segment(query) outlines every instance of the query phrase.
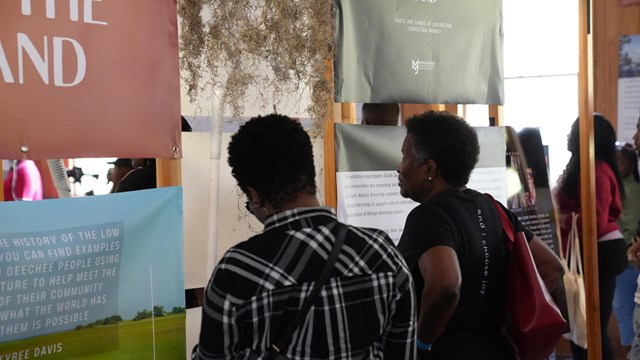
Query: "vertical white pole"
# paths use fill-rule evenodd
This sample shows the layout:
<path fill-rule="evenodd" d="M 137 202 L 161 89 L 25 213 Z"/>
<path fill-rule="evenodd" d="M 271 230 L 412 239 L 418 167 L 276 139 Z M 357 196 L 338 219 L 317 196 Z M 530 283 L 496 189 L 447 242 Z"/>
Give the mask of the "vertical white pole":
<path fill-rule="evenodd" d="M 154 310 L 153 289 L 153 282 L 152 271 L 152 267 L 150 264 L 150 282 L 151 298 L 151 302 L 152 324 L 152 330 L 153 352 L 153 359 L 155 360 L 156 359 L 156 355 L 155 334 L 155 317 Z"/>
<path fill-rule="evenodd" d="M 221 97 L 221 93 L 219 89 L 214 89 L 211 99 L 211 162 L 210 179 L 211 183 L 210 188 L 209 215 L 209 227 L 210 235 L 208 244 L 209 248 L 207 262 L 207 266 L 205 273 L 210 274 L 215 266 L 217 259 L 217 237 L 219 225 L 218 219 L 220 176 L 219 177 L 220 168 L 222 141 L 223 107 Z M 207 280 L 202 283 L 206 286 Z"/>

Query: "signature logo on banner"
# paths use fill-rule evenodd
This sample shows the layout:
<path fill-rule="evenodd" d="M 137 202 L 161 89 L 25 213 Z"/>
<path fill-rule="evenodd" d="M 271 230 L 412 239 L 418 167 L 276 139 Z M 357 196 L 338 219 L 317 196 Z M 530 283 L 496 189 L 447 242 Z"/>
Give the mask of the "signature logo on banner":
<path fill-rule="evenodd" d="M 416 60 L 412 59 L 412 70 L 414 71 L 414 75 L 417 75 L 421 70 L 432 71 L 435 67 L 436 63 L 432 61 Z"/>

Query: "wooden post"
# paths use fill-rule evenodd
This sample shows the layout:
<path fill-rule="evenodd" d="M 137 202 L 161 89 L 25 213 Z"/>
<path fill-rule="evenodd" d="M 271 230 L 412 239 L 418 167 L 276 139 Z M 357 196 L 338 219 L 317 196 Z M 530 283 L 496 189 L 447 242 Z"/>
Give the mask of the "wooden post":
<path fill-rule="evenodd" d="M 405 124 L 406 120 L 410 117 L 416 114 L 422 113 L 429 110 L 442 111 L 448 111 L 452 113 L 457 114 L 457 104 L 401 104 L 402 124 Z"/>
<path fill-rule="evenodd" d="M 325 195 L 325 205 L 337 209 L 337 185 L 336 178 L 335 155 L 335 145 L 334 143 L 335 139 L 334 122 L 329 119 L 325 121 L 324 132 L 324 161 Z"/>
<path fill-rule="evenodd" d="M 335 155 L 335 145 L 334 118 L 335 114 L 333 96 L 334 92 L 333 71 L 333 63 L 330 59 L 327 63 L 327 71 L 325 75 L 330 85 L 330 91 L 331 97 L 327 104 L 329 111 L 327 118 L 324 122 L 324 168 L 325 190 L 325 205 L 337 209 L 337 185 L 336 178 Z"/>
<path fill-rule="evenodd" d="M 416 114 L 418 114 L 423 112 L 427 110 L 427 105 L 421 104 L 401 104 L 402 124 L 405 124 L 407 119 Z"/>
<path fill-rule="evenodd" d="M 181 159 L 171 159 L 158 158 L 156 161 L 156 186 L 159 188 L 164 187 L 177 186 L 181 185 Z"/>
<path fill-rule="evenodd" d="M 605 1 L 592 1 L 592 43 L 594 51 L 592 59 L 593 63 L 593 109 L 602 114 L 616 127 L 617 122 L 618 62 L 618 40 L 620 33 L 621 21 L 619 0 L 607 0 Z M 638 33 L 637 29 L 630 33 Z"/>
<path fill-rule="evenodd" d="M 490 118 L 494 118 L 495 124 L 494 122 L 494 126 L 504 126 L 504 122 L 503 107 L 500 105 L 489 105 L 489 116 Z"/>
<path fill-rule="evenodd" d="M 640 33 L 640 5 L 634 5 L 622 6 L 619 0 L 599 0 L 592 3 L 593 45 L 593 102 L 594 110 L 602 114 L 611 122 L 613 126 L 617 128 L 618 96 L 618 44 L 620 35 L 636 34 Z"/>
<path fill-rule="evenodd" d="M 593 131 L 593 63 L 591 25 L 591 2 L 600 0 L 579 0 L 579 68 L 578 79 L 580 126 L 580 174 L 583 260 L 586 297 L 588 356 L 588 360 L 598 360 L 602 359 L 599 307 L 598 269 L 595 188 L 594 144 Z"/>
<path fill-rule="evenodd" d="M 357 123 L 356 112 L 356 107 L 355 103 L 341 103 L 341 112 L 340 116 L 341 120 L 341 123 L 351 124 L 355 124 Z"/>
<path fill-rule="evenodd" d="M 445 104 L 444 106 L 444 110 L 454 115 L 458 115 L 458 104 Z"/>
<path fill-rule="evenodd" d="M 601 113 L 616 127 L 618 123 L 617 114 L 618 108 L 618 45 L 620 35 L 640 34 L 640 5 L 621 5 L 619 0 L 601 0 L 593 2 L 592 8 L 593 40 L 593 103 L 594 111 Z"/>

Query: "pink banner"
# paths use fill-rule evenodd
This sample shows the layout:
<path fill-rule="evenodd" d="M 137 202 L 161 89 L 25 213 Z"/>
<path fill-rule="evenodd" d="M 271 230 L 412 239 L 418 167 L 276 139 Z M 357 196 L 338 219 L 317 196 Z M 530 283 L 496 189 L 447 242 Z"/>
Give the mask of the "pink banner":
<path fill-rule="evenodd" d="M 0 113 L 0 159 L 46 159 L 84 157 L 180 157 L 180 102 L 176 0 L 45 0 L 0 1 Z"/>

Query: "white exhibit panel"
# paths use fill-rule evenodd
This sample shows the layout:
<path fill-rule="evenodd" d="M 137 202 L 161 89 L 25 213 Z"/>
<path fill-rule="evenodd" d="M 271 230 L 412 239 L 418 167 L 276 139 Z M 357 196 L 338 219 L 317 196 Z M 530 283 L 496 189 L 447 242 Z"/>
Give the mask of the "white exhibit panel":
<path fill-rule="evenodd" d="M 201 324 L 202 314 L 202 307 L 187 309 L 186 318 L 186 350 L 185 359 L 190 359 L 193 348 L 198 344 Z"/>
<path fill-rule="evenodd" d="M 182 174 L 184 213 L 184 237 L 185 275 L 185 289 L 205 287 L 210 275 L 207 264 L 207 254 L 213 251 L 210 233 L 209 195 L 211 191 L 210 181 L 212 161 L 210 158 L 211 134 L 207 132 L 182 132 L 183 145 Z"/>
<path fill-rule="evenodd" d="M 356 226 L 383 229 L 391 238 L 396 245 L 399 241 L 404 225 L 404 220 L 412 209 L 419 204 L 412 200 L 403 198 L 399 192 L 397 171 L 357 171 L 355 172 L 340 172 L 336 174 L 337 186 L 337 208 L 338 220 Z"/>

